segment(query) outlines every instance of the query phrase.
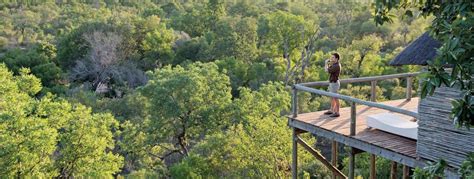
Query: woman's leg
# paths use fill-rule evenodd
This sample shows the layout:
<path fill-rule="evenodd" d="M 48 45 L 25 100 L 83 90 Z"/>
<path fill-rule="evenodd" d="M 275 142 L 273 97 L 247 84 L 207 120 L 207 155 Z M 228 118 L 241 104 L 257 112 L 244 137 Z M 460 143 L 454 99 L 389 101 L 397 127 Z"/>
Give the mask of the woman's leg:
<path fill-rule="evenodd" d="M 329 115 L 333 113 L 334 113 L 334 106 L 335 108 L 334 98 L 331 97 L 330 100 L 331 98 L 330 103 L 330 109 L 326 112 L 323 114 Z"/>
<path fill-rule="evenodd" d="M 335 106 L 336 102 L 335 104 L 335 98 L 331 98 L 331 110 L 334 114 L 335 110 Z"/>
<path fill-rule="evenodd" d="M 334 100 L 335 104 L 333 109 L 335 110 L 333 112 L 337 114 L 339 114 L 340 105 L 339 100 L 340 99 L 336 99 Z"/>

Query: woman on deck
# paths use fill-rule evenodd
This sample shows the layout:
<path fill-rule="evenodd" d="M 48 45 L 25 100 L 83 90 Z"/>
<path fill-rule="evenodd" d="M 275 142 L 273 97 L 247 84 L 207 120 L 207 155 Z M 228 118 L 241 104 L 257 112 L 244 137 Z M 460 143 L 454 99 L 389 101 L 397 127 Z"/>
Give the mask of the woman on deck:
<path fill-rule="evenodd" d="M 329 86 L 328 91 L 334 93 L 338 93 L 338 91 L 340 87 L 339 77 L 341 69 L 341 65 L 339 64 L 340 56 L 338 53 L 333 53 L 331 57 L 331 59 L 325 61 L 325 69 L 329 74 Z M 338 98 L 333 97 L 331 100 L 331 109 L 323 114 L 330 115 L 330 117 L 338 117 L 340 116 L 339 112 L 340 104 Z"/>

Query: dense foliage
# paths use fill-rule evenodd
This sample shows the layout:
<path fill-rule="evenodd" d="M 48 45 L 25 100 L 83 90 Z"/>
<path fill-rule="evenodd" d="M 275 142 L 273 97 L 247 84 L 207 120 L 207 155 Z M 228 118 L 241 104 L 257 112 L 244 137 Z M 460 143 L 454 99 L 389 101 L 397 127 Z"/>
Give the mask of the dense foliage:
<path fill-rule="evenodd" d="M 133 177 L 220 178 L 224 177 L 273 178 L 288 178 L 291 173 L 291 132 L 284 116 L 289 113 L 290 97 L 285 85 L 294 84 L 296 79 L 303 82 L 328 80 L 328 75 L 321 66 L 333 51 L 341 52 L 342 78 L 418 71 L 417 66 L 394 67 L 386 65 L 406 45 L 424 32 L 430 19 L 395 18 L 390 25 L 376 26 L 372 19 L 370 4 L 310 1 L 285 3 L 264 1 L 240 2 L 215 0 L 203 1 L 61 1 L 45 0 L 40 3 L 35 1 L 12 1 L 0 3 L 0 174 L 9 177 L 101 177 L 123 175 Z M 302 149 L 299 153 L 299 175 L 320 178 L 329 177 L 329 171 Z M 403 98 L 406 83 L 396 79 L 379 83 L 377 89 L 378 101 Z M 328 109 L 328 98 L 301 93 L 300 108 L 302 112 Z M 354 84 L 343 88 L 340 93 L 364 99 L 369 99 L 370 84 Z M 304 139 L 313 144 L 320 140 L 308 135 Z M 377 162 L 382 166 L 388 165 L 387 161 L 380 158 Z M 360 175 L 365 176 L 367 169 L 361 168 Z"/>
<path fill-rule="evenodd" d="M 114 148 L 113 131 L 118 128 L 118 123 L 111 114 L 92 114 L 90 109 L 80 104 L 72 104 L 48 94 L 39 101 L 33 97 L 41 90 L 40 80 L 29 73 L 28 69 L 24 68 L 20 70 L 20 76 L 14 76 L 4 65 L 0 65 L 0 91 L 2 98 L 0 105 L 1 118 L 0 125 L 0 144 L 2 148 L 0 158 L 0 174 L 4 176 L 15 177 L 34 176 L 47 177 L 59 176 L 63 177 L 82 176 L 106 176 L 120 171 L 123 161 L 123 157 L 110 151 Z"/>
<path fill-rule="evenodd" d="M 428 61 L 428 71 L 424 75 L 426 80 L 422 83 L 421 92 L 421 97 L 423 98 L 434 93 L 435 89 L 443 85 L 456 88 L 461 91 L 460 98 L 453 100 L 452 105 L 451 117 L 456 127 L 460 128 L 464 127 L 469 130 L 474 124 L 474 65 L 474 37 L 473 33 L 474 19 L 474 3 L 467 1 L 422 1 L 418 2 L 384 1 L 377 1 L 375 21 L 380 24 L 392 21 L 391 16 L 391 9 L 401 9 L 404 14 L 409 17 L 434 15 L 434 18 L 429 28 L 431 35 L 442 43 L 442 46 L 438 49 L 436 58 L 432 61 Z M 440 159 L 437 163 L 433 163 L 423 169 L 419 168 L 416 169 L 414 178 L 429 178 L 442 177 L 447 164 L 445 160 Z M 467 157 L 459 171 L 460 175 L 467 178 L 472 177 L 472 160 L 474 154 L 470 153 Z M 411 11 L 419 9 L 419 13 L 415 14 Z"/>
<path fill-rule="evenodd" d="M 429 68 L 426 74 L 426 81 L 422 82 L 421 97 L 425 97 L 427 94 L 432 95 L 436 89 L 442 85 L 457 88 L 461 90 L 461 97 L 452 102 L 452 118 L 457 127 L 463 127 L 469 128 L 474 125 L 474 77 L 474 45 L 472 44 L 474 41 L 473 29 L 474 23 L 474 4 L 469 1 L 422 1 L 418 2 L 386 1 L 378 1 L 377 5 L 375 18 L 376 22 L 381 24 L 386 21 L 391 21 L 390 14 L 390 9 L 401 9 L 409 16 L 413 16 L 412 9 L 419 9 L 422 16 L 432 15 L 435 17 L 429 29 L 431 34 L 443 44 L 438 50 L 437 56 L 435 60 L 429 62 Z M 450 71 L 445 69 L 450 66 Z"/>

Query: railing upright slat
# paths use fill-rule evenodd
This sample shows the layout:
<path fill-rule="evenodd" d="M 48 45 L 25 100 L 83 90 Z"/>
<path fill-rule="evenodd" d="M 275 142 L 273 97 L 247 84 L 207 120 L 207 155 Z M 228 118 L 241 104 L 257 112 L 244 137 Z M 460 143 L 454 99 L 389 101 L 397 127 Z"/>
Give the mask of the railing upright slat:
<path fill-rule="evenodd" d="M 376 101 L 376 85 L 377 81 L 371 81 L 371 101 L 374 102 Z"/>
<path fill-rule="evenodd" d="M 296 86 L 293 86 L 292 91 L 292 113 L 294 114 L 292 114 L 294 118 L 296 118 L 298 114 L 297 114 L 298 112 L 298 108 L 297 110 L 298 105 L 297 98 L 297 91 Z"/>
<path fill-rule="evenodd" d="M 407 82 L 407 86 L 406 91 L 407 89 L 406 94 L 406 98 L 408 101 L 411 100 L 412 94 L 412 80 L 413 80 L 411 76 L 410 76 L 406 78 Z"/>

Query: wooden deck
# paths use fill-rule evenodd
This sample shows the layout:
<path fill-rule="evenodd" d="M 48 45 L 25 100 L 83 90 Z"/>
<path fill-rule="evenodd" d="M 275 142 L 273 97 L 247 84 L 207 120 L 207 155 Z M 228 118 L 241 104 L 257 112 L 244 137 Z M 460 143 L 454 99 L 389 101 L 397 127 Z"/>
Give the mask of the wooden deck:
<path fill-rule="evenodd" d="M 300 114 L 295 118 L 289 117 L 289 125 L 301 130 L 310 132 L 316 135 L 328 138 L 376 155 L 381 156 L 408 166 L 418 166 L 420 161 L 416 160 L 416 140 L 411 139 L 389 133 L 375 129 L 369 129 L 366 125 L 366 118 L 368 115 L 389 112 L 385 110 L 361 105 L 357 105 L 356 132 L 356 136 L 350 136 L 350 107 L 342 108 L 340 110 L 341 117 L 333 118 L 323 114 L 326 111 L 322 111 Z M 404 99 L 391 101 L 382 102 L 380 103 L 384 104 L 410 110 L 416 110 L 418 105 L 419 98 L 412 98 L 410 102 Z M 412 117 L 399 114 L 409 121 Z"/>

